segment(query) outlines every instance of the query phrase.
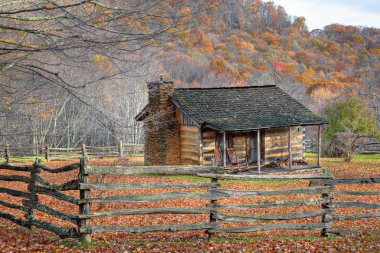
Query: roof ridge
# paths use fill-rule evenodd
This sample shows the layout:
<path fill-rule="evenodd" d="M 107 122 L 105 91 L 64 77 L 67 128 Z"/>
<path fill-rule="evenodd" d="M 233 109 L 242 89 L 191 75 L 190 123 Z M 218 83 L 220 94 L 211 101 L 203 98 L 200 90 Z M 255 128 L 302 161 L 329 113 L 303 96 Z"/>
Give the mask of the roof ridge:
<path fill-rule="evenodd" d="M 196 88 L 175 88 L 175 90 L 201 90 L 218 89 L 240 89 L 255 88 L 259 88 L 274 87 L 278 87 L 275 85 L 263 85 L 261 86 L 238 86 L 220 87 L 216 87 Z"/>

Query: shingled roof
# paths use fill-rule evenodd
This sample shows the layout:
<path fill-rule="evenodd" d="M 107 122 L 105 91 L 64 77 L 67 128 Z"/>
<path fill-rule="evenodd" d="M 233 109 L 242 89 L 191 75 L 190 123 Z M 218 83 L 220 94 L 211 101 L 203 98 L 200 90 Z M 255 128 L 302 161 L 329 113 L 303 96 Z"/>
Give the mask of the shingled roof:
<path fill-rule="evenodd" d="M 205 88 L 199 89 L 175 89 L 172 99 L 173 103 L 192 119 L 200 125 L 206 125 L 211 128 L 224 131 L 249 130 L 287 126 L 327 124 L 327 121 L 317 116 L 279 88 L 275 86 L 252 86 L 248 87 Z"/>

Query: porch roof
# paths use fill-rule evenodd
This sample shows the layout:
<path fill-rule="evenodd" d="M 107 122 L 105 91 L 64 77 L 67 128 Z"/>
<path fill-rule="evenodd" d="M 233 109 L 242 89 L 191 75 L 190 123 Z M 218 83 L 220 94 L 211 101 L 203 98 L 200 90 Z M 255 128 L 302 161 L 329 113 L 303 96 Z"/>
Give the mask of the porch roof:
<path fill-rule="evenodd" d="M 212 88 L 180 89 L 175 89 L 172 99 L 173 103 L 183 111 L 191 118 L 200 125 L 205 125 L 216 130 L 224 131 L 253 130 L 268 128 L 287 126 L 308 125 L 317 125 L 329 123 L 327 121 L 313 113 L 293 98 L 276 86 L 272 85 L 270 86 L 232 87 Z"/>

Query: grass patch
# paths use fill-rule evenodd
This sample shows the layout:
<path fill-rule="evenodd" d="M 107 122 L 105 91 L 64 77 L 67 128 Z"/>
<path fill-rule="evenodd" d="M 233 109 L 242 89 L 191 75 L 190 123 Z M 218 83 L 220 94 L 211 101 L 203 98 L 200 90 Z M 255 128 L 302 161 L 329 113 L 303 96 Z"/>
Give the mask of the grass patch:
<path fill-rule="evenodd" d="M 218 180 L 219 183 L 226 184 L 240 184 L 261 185 L 265 185 L 263 184 L 272 185 L 286 185 L 294 183 L 297 180 Z M 139 174 L 135 176 L 139 176 L 150 177 L 164 178 L 168 178 L 180 180 L 184 180 L 194 182 L 199 182 L 204 183 L 211 182 L 211 178 L 206 178 L 190 175 L 162 175 L 151 173 L 147 174 Z"/>
<path fill-rule="evenodd" d="M 34 162 L 36 158 L 38 158 L 42 161 L 40 162 L 44 162 L 47 160 L 43 157 L 39 156 L 35 157 L 11 157 L 10 162 L 12 163 L 16 162 L 16 163 L 33 162 Z M 6 161 L 6 159 L 0 159 L 0 163 L 5 163 Z"/>
<path fill-rule="evenodd" d="M 105 245 L 108 243 L 104 241 L 88 242 L 83 242 L 71 239 L 63 239 L 62 242 L 65 245 L 71 247 L 73 246 L 78 248 L 79 249 L 85 249 L 90 248 L 94 246 L 100 246 Z"/>
<path fill-rule="evenodd" d="M 371 162 L 380 163 L 380 154 L 355 154 L 352 163 L 356 163 Z M 344 159 L 343 158 L 335 157 L 322 157 L 322 158 L 321 162 L 323 166 L 326 166 L 337 163 L 344 163 Z M 308 151 L 305 155 L 306 159 L 312 160 L 316 160 L 317 158 L 317 153 L 309 153 Z"/>

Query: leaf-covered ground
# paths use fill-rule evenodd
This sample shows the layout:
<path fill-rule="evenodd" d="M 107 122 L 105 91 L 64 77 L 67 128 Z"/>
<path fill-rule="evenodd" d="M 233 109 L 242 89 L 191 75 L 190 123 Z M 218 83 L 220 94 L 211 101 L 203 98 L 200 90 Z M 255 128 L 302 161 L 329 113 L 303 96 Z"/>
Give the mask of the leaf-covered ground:
<path fill-rule="evenodd" d="M 380 222 L 378 218 L 347 221 L 334 222 L 333 230 L 356 230 L 355 235 L 339 236 L 325 238 L 319 237 L 320 231 L 280 231 L 257 232 L 241 234 L 229 234 L 219 233 L 209 242 L 204 231 L 165 233 L 160 232 L 135 234 L 127 233 L 105 233 L 93 234 L 93 243 L 87 245 L 80 243 L 74 239 L 61 240 L 56 235 L 37 228 L 30 230 L 16 225 L 4 219 L 0 219 L 0 252 L 380 252 Z M 193 224 L 208 221 L 208 215 L 179 215 L 159 214 L 155 215 L 126 216 L 92 220 L 92 225 L 113 225 L 140 226 L 170 224 Z M 380 176 L 380 157 L 375 155 L 358 156 L 352 164 L 343 163 L 338 159 L 324 159 L 322 165 L 328 167 L 336 178 Z M 137 203 L 109 204 L 101 206 L 94 204 L 92 208 L 94 213 L 123 208 L 181 207 L 188 208 L 204 207 L 207 200 L 174 200 L 149 203 Z M 245 190 L 258 189 L 276 189 L 306 186 L 308 181 L 289 181 L 222 181 L 222 188 Z M 104 177 L 90 177 L 91 182 L 99 181 L 108 183 L 115 182 L 178 182 L 208 180 L 185 176 L 173 176 L 167 177 L 150 175 L 117 177 L 108 175 Z M 254 209 L 247 211 L 235 211 L 236 213 L 255 214 L 280 213 L 314 210 L 319 207 L 299 207 L 260 209 Z M 76 214 L 78 208 L 47 196 L 39 196 L 40 202 L 61 211 Z M 91 192 L 92 197 L 107 196 L 115 194 L 156 193 L 178 191 L 178 189 L 162 190 L 151 189 L 147 190 L 110 191 L 105 193 L 95 191 Z M 120 159 L 103 159 L 90 162 L 95 165 L 116 165 L 141 164 L 141 158 L 133 158 L 128 160 Z M 233 198 L 221 201 L 223 203 L 237 203 L 281 200 L 281 196 L 267 197 Z M 77 170 L 59 175 L 42 173 L 43 177 L 55 183 L 61 183 L 77 177 Z M 366 202 L 380 202 L 380 196 L 336 196 L 336 200 L 347 201 L 352 200 Z M 345 185 L 336 187 L 342 190 L 380 191 L 380 185 Z M 64 226 L 73 226 L 73 224 L 66 222 L 36 211 L 37 218 L 49 221 Z M 26 185 L 12 182 L 1 182 L 2 186 L 26 191 Z M 18 198 L 0 194 L 0 200 L 15 203 L 21 203 Z M 8 212 L 20 217 L 24 216 L 22 212 L 0 206 L 0 211 Z M 369 211 L 364 209 L 349 210 L 340 208 L 337 213 L 363 213 Z M 314 198 L 319 196 L 297 196 L 287 196 L 287 200 L 298 200 Z M 73 161 L 44 163 L 54 167 L 60 167 Z M 297 222 L 318 222 L 320 217 L 297 220 Z M 1 171 L 2 174 L 23 174 L 7 171 Z M 191 191 L 205 192 L 205 189 L 187 189 Z M 77 192 L 73 191 L 68 193 L 77 197 Z M 241 224 L 232 224 L 231 226 L 244 226 Z"/>

